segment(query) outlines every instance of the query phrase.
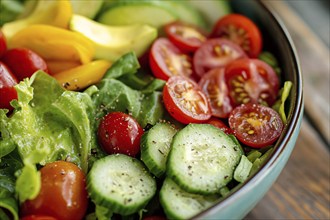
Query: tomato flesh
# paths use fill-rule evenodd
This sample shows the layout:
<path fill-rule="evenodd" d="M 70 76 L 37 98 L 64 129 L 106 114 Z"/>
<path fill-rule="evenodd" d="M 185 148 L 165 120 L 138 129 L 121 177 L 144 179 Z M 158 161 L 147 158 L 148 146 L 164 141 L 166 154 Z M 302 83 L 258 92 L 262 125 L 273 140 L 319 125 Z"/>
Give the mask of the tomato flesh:
<path fill-rule="evenodd" d="M 229 114 L 232 110 L 233 109 L 229 95 L 227 86 L 224 79 L 224 68 L 214 68 L 204 75 L 201 79 L 198 84 L 209 99 L 211 107 L 212 115 L 217 117 L 224 118 L 228 118 Z"/>
<path fill-rule="evenodd" d="M 158 38 L 153 44 L 149 56 L 149 60 L 151 69 L 154 76 L 160 79 L 167 80 L 170 76 L 177 75 L 184 75 L 190 77 L 193 73 L 191 59 L 190 57 L 182 52 L 172 43 L 168 39 L 164 38 Z"/>
<path fill-rule="evenodd" d="M 25 201 L 21 207 L 22 216 L 35 215 L 45 215 L 53 217 L 57 219 L 66 220 L 76 220 L 83 219 L 87 209 L 88 201 L 88 196 L 86 188 L 86 184 L 85 175 L 80 168 L 71 162 L 61 161 L 55 161 L 55 162 L 46 164 L 45 166 L 40 169 L 41 177 L 41 189 L 38 195 L 35 199 Z"/>
<path fill-rule="evenodd" d="M 165 107 L 172 117 L 178 121 L 185 124 L 192 123 L 196 123 L 203 122 L 207 120 L 211 117 L 211 112 L 210 105 L 206 96 L 200 88 L 197 83 L 190 79 L 186 77 L 182 76 L 173 76 L 168 80 L 163 89 L 163 99 Z"/>
<path fill-rule="evenodd" d="M 14 48 L 9 50 L 5 53 L 3 57 L 3 61 L 12 71 L 19 81 L 23 80 L 24 78 L 31 77 L 33 73 L 37 71 L 37 70 L 41 70 L 47 73 L 49 72 L 48 69 L 47 65 L 44 59 L 37 54 L 31 50 L 24 48 Z"/>
<path fill-rule="evenodd" d="M 15 88 L 13 87 L 17 84 L 17 80 L 16 77 L 15 77 L 4 63 L 0 62 L 0 108 L 5 108 L 9 110 L 13 110 L 13 108 L 10 104 L 11 101 L 15 99 L 17 99 L 17 92 Z"/>
<path fill-rule="evenodd" d="M 260 148 L 265 147 L 275 142 L 279 137 L 282 132 L 284 126 L 282 121 L 279 115 L 276 111 L 271 108 L 262 105 L 254 104 L 248 103 L 250 104 L 243 104 L 235 108 L 231 113 L 228 120 L 229 126 L 233 130 L 235 135 L 239 141 L 248 146 L 256 148 Z"/>
<path fill-rule="evenodd" d="M 234 60 L 242 58 L 247 58 L 247 56 L 243 50 L 237 45 L 236 45 L 230 41 L 225 39 L 216 38 L 214 39 L 210 39 L 201 45 L 198 50 L 194 53 L 193 58 L 193 63 L 195 74 L 201 77 L 207 72 L 215 68 L 224 67 L 228 64 Z"/>
<path fill-rule="evenodd" d="M 140 142 L 143 130 L 136 120 L 131 116 L 127 114 L 120 112 L 114 112 L 106 114 L 100 123 L 98 130 L 98 139 L 101 146 L 107 154 L 111 154 L 120 153 L 128 155 L 134 157 L 139 153 L 140 149 Z"/>
<path fill-rule="evenodd" d="M 225 74 L 225 80 L 229 91 L 229 95 L 232 101 L 233 106 L 249 103 L 257 103 L 265 105 L 272 106 L 276 100 L 279 90 L 279 80 L 275 72 L 269 65 L 262 61 L 257 59 L 241 59 L 232 62 L 226 67 Z"/>
<path fill-rule="evenodd" d="M 206 35 L 203 30 L 191 24 L 188 24 L 181 21 L 177 21 L 170 23 L 165 26 L 165 31 L 167 35 L 169 40 L 174 44 L 181 50 L 187 53 L 194 52 L 202 45 L 202 43 L 206 41 Z"/>
<path fill-rule="evenodd" d="M 262 49 L 262 36 L 260 31 L 258 27 L 254 23 L 254 22 L 245 16 L 238 14 L 229 14 L 219 19 L 215 25 L 210 36 L 212 38 L 226 38 L 230 40 L 240 46 L 249 56 L 249 57 L 253 58 L 257 58 Z"/>

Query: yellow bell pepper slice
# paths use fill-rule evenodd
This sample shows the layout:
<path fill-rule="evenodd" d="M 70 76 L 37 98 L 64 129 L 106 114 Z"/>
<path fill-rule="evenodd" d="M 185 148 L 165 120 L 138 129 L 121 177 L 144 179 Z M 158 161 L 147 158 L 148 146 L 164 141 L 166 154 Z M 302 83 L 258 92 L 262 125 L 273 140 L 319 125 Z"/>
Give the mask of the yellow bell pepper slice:
<path fill-rule="evenodd" d="M 69 90 L 79 90 L 85 88 L 90 85 L 94 84 L 100 81 L 108 69 L 110 68 L 111 64 L 109 61 L 105 60 L 97 60 L 71 69 L 58 73 L 52 76 L 66 89 Z"/>
<path fill-rule="evenodd" d="M 32 50 L 38 54 L 47 61 L 48 60 L 68 61 L 77 62 L 84 64 L 90 62 L 94 56 L 95 50 L 93 43 L 87 38 L 81 34 L 64 29 L 48 25 L 32 25 L 23 29 L 14 35 L 9 44 L 9 48 L 24 47 Z"/>
<path fill-rule="evenodd" d="M 28 26 L 34 24 L 46 24 L 63 28 L 68 28 L 69 22 L 71 18 L 73 12 L 71 4 L 69 0 L 37 0 L 37 4 L 31 14 L 24 18 L 20 19 L 7 23 L 3 25 L 2 30 L 5 36 L 8 41 L 19 31 Z"/>
<path fill-rule="evenodd" d="M 69 61 L 51 60 L 46 60 L 46 63 L 49 71 L 51 75 L 53 75 L 66 70 L 71 69 L 75 67 L 77 67 L 81 65 L 81 63 L 73 61 Z"/>

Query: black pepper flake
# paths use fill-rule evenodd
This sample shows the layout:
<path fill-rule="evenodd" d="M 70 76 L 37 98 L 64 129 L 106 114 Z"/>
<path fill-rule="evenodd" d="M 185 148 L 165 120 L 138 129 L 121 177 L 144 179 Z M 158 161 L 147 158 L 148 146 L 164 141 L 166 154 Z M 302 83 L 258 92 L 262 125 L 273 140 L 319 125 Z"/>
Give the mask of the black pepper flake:
<path fill-rule="evenodd" d="M 70 87 L 70 83 L 69 82 L 65 82 L 63 85 L 64 88 L 67 89 Z"/>

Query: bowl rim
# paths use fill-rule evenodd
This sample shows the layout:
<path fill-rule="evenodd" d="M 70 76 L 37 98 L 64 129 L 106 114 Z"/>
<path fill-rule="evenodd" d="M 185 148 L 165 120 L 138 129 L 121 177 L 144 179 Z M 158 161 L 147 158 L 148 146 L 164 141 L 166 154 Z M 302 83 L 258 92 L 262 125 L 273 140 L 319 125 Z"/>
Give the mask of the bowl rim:
<path fill-rule="evenodd" d="M 247 179 L 244 183 L 240 184 L 233 189 L 227 196 L 219 200 L 220 201 L 207 209 L 194 216 L 192 219 L 199 219 L 205 217 L 210 211 L 215 212 L 225 207 L 229 206 L 233 203 L 239 198 L 241 193 L 245 193 L 248 187 L 254 185 L 258 181 L 264 178 L 266 171 L 271 169 L 274 166 L 286 149 L 286 147 L 294 134 L 295 134 L 296 130 L 300 130 L 300 119 L 303 114 L 303 85 L 302 74 L 300 64 L 295 46 L 289 32 L 285 26 L 283 22 L 278 15 L 271 6 L 267 5 L 261 0 L 257 0 L 257 2 L 260 6 L 271 18 L 275 22 L 289 46 L 290 56 L 292 59 L 294 67 L 296 80 L 296 85 L 294 85 L 293 90 L 295 87 L 294 95 L 292 111 L 289 114 L 288 118 L 288 122 L 285 129 L 276 144 L 273 151 L 266 161 L 262 165 L 258 171 Z"/>

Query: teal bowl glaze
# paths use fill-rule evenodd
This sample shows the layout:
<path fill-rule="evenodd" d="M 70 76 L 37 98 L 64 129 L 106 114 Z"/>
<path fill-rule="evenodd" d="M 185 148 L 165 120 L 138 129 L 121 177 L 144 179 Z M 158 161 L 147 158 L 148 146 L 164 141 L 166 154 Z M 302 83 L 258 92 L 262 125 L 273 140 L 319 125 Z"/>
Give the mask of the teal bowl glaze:
<path fill-rule="evenodd" d="M 234 11 L 238 13 L 243 14 L 251 18 L 260 28 L 262 32 L 264 41 L 264 50 L 270 51 L 276 56 L 279 61 L 280 66 L 282 70 L 282 79 L 292 81 L 293 85 L 287 105 L 288 118 L 288 122 L 282 134 L 276 144 L 272 154 L 258 172 L 249 178 L 248 180 L 234 188 L 229 195 L 210 208 L 194 217 L 193 219 L 242 219 L 248 214 L 263 197 L 278 177 L 286 164 L 295 145 L 300 129 L 303 116 L 303 83 L 299 63 L 294 45 L 288 32 L 278 16 L 268 7 L 262 1 L 242 0 L 231 0 L 231 4 Z"/>

